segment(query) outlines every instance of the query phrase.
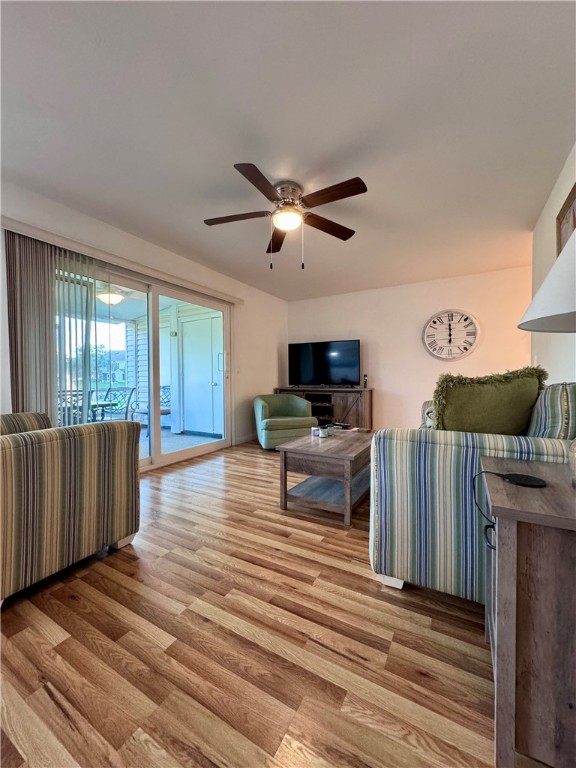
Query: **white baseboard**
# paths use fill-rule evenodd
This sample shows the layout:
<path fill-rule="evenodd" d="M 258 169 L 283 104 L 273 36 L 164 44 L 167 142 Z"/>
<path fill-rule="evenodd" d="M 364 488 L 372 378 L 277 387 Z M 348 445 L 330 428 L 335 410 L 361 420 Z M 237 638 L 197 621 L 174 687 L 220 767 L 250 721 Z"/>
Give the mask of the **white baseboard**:
<path fill-rule="evenodd" d="M 257 440 L 257 436 L 256 432 L 247 435 L 235 436 L 233 443 L 233 445 L 237 445 L 248 442 L 252 442 Z"/>

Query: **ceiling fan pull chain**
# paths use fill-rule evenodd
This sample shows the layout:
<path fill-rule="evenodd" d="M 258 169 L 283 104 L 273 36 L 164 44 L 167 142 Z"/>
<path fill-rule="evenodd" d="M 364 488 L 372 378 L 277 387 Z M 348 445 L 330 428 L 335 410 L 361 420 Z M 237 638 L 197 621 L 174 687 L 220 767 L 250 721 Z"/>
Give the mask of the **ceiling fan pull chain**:
<path fill-rule="evenodd" d="M 301 268 L 303 271 L 305 267 L 304 260 L 304 228 L 305 227 L 301 226 Z"/>
<path fill-rule="evenodd" d="M 270 217 L 270 243 L 272 243 L 272 240 L 274 228 L 272 217 Z M 273 270 L 273 250 L 274 249 L 270 248 L 270 270 Z"/>

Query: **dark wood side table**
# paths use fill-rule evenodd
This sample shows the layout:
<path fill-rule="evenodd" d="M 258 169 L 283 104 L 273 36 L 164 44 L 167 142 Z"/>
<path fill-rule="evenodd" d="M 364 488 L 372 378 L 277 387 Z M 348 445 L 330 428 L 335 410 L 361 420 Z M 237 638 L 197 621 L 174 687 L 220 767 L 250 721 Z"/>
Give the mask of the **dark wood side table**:
<path fill-rule="evenodd" d="M 485 471 L 536 475 L 546 481 L 547 488 L 528 488 L 512 485 L 494 475 L 484 474 L 489 500 L 489 512 L 495 520 L 494 550 L 488 551 L 486 622 L 492 650 L 495 684 L 495 768 L 514 768 L 516 751 L 556 768 L 573 768 L 576 764 L 576 494 L 571 485 L 571 474 L 567 464 L 520 461 L 482 457 L 482 467 Z"/>

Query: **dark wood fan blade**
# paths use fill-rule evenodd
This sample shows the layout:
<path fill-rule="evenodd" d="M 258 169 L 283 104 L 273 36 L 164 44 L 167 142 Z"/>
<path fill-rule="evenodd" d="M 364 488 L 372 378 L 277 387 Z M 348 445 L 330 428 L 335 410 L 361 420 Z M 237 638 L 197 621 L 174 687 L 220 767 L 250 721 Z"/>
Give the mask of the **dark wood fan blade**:
<path fill-rule="evenodd" d="M 351 179 L 304 196 L 301 199 L 302 204 L 309 208 L 311 208 L 328 203 L 367 192 L 367 187 L 361 178 L 356 177 Z"/>
<path fill-rule="evenodd" d="M 342 240 L 347 240 L 355 234 L 355 231 L 337 223 L 312 213 L 304 213 L 304 223 Z"/>
<path fill-rule="evenodd" d="M 271 202 L 279 202 L 281 199 L 277 191 L 270 182 L 254 164 L 248 163 L 234 164 L 234 167 Z"/>
<path fill-rule="evenodd" d="M 272 214 L 267 211 L 261 211 L 257 212 L 253 212 L 214 218 L 204 220 L 204 223 L 210 226 L 220 224 L 255 218 L 270 216 Z"/>
<path fill-rule="evenodd" d="M 271 239 L 267 248 L 266 253 L 276 253 L 280 251 L 286 235 L 285 231 L 275 228 L 274 228 Z"/>

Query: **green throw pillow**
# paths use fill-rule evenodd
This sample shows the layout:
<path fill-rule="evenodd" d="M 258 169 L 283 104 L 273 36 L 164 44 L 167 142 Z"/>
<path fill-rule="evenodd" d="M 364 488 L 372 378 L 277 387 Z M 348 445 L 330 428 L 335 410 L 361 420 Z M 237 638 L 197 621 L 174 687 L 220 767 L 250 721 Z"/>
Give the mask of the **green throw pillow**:
<path fill-rule="evenodd" d="M 502 374 L 471 378 L 458 375 L 444 374 L 440 376 L 433 396 L 435 416 L 435 428 L 445 430 L 508 435 L 520 435 L 525 433 L 529 425 L 533 407 L 548 375 L 541 367 L 528 367 Z"/>

